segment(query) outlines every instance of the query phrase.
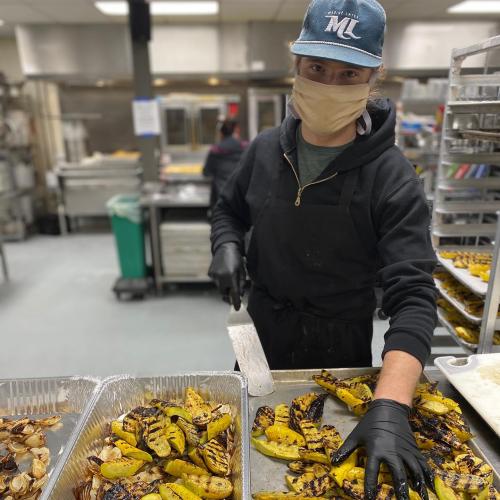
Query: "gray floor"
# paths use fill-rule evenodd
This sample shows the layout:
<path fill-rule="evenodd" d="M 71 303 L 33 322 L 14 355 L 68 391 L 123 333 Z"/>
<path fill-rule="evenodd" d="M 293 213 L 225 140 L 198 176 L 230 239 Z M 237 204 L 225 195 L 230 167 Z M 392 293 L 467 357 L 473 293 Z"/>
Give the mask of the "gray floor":
<path fill-rule="evenodd" d="M 215 290 L 204 289 L 170 292 L 161 298 L 152 298 L 137 302 L 118 302 L 111 290 L 118 273 L 114 244 L 110 234 L 83 234 L 64 237 L 34 237 L 25 242 L 6 244 L 6 251 L 11 277 L 10 283 L 0 283 L 0 378 L 7 378 L 85 374 L 102 376 L 121 373 L 144 374 L 172 373 L 182 371 L 231 369 L 234 364 L 234 357 L 225 329 L 229 307 L 220 300 Z M 387 323 L 376 320 L 373 346 L 374 364 L 378 365 Z"/>

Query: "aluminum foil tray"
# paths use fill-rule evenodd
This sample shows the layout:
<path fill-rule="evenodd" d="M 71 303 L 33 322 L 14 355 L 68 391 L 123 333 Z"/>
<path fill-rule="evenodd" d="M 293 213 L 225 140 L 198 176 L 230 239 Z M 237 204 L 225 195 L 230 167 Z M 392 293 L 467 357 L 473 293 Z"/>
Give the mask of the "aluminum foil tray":
<path fill-rule="evenodd" d="M 68 377 L 59 378 L 19 379 L 0 379 L 0 417 L 19 418 L 26 416 L 34 418 L 43 418 L 55 415 L 62 415 L 61 425 L 54 429 L 46 429 L 47 445 L 51 453 L 51 460 L 50 465 L 47 469 L 50 479 L 43 491 L 40 500 L 48 500 L 51 487 L 50 483 L 66 449 L 76 439 L 79 427 L 88 407 L 96 395 L 100 385 L 100 380 L 88 378 Z M 20 463 L 21 469 L 29 464 Z"/>
<path fill-rule="evenodd" d="M 91 407 L 80 424 L 78 438 L 66 450 L 58 467 L 54 472 L 50 498 L 56 500 L 70 500 L 73 496 L 72 489 L 84 479 L 82 472 L 86 465 L 88 456 L 97 454 L 101 449 L 106 425 L 112 420 L 153 398 L 183 398 L 185 388 L 191 386 L 200 391 L 205 398 L 211 401 L 230 404 L 237 412 L 235 441 L 236 451 L 233 457 L 233 468 L 234 500 L 246 500 L 250 498 L 248 411 L 248 394 L 246 380 L 239 373 L 219 372 L 204 372 L 200 373 L 138 378 L 127 376 L 112 377 L 104 381 Z"/>
<path fill-rule="evenodd" d="M 275 384 L 275 392 L 271 395 L 260 397 L 251 397 L 249 402 L 250 408 L 250 422 L 252 422 L 259 407 L 266 405 L 273 407 L 281 403 L 289 404 L 296 397 L 309 392 L 325 393 L 323 389 L 312 380 L 312 376 L 320 373 L 320 370 L 305 370 L 301 371 L 272 371 Z M 252 485 L 252 493 L 260 491 L 288 491 L 285 481 L 285 475 L 289 473 L 286 462 L 266 457 L 251 447 L 250 454 Z M 345 439 L 360 420 L 350 412 L 344 404 L 335 398 L 327 397 L 325 404 L 323 418 L 323 424 L 334 424 L 344 439 Z M 336 377 L 343 378 L 378 372 L 378 368 L 343 368 L 327 370 Z M 486 459 L 473 438 L 469 443 L 471 447 L 481 458 Z M 500 487 L 500 478 L 495 470 L 495 486 Z M 424 374 L 423 379 L 429 380 Z"/>

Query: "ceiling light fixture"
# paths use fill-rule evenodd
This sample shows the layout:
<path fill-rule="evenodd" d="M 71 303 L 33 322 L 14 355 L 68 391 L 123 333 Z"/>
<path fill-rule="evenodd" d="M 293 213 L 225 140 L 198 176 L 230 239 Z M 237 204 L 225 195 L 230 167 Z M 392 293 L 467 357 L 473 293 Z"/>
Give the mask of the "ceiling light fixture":
<path fill-rule="evenodd" d="M 0 21 L 0 26 L 3 26 L 5 23 L 1 18 Z"/>
<path fill-rule="evenodd" d="M 154 86 L 161 87 L 159 86 L 164 86 L 168 84 L 168 80 L 167 80 L 163 78 L 158 78 L 154 79 Z"/>
<path fill-rule="evenodd" d="M 447 11 L 453 14 L 491 14 L 500 13 L 500 2 L 497 0 L 465 0 L 448 8 Z"/>
<path fill-rule="evenodd" d="M 207 0 L 209 1 L 151 1 L 150 6 L 151 14 L 154 16 L 180 15 L 216 15 L 219 11 L 219 1 Z M 95 2 L 96 8 L 106 15 L 117 16 L 126 16 L 128 13 L 128 4 L 124 1 L 117 1 L 101 0 Z"/>

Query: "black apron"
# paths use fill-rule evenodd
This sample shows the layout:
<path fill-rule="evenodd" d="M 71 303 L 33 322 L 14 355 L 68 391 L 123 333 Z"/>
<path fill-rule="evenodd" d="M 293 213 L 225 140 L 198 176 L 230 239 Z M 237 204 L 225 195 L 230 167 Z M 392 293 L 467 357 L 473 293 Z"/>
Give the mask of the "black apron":
<path fill-rule="evenodd" d="M 302 204 L 297 207 L 293 201 L 280 200 L 276 195 L 279 176 L 274 180 L 269 196 L 255 224 L 247 254 L 247 264 L 253 284 L 249 299 L 248 311 L 254 322 L 270 365 L 271 369 L 306 369 L 372 366 L 371 348 L 374 306 L 371 302 L 361 311 L 356 311 L 353 319 L 345 320 L 337 318 L 323 305 L 342 298 L 343 291 L 358 289 L 365 293 L 371 286 L 371 294 L 375 283 L 376 262 L 360 240 L 349 210 L 357 182 L 359 167 L 326 182 L 337 182 L 345 178 L 338 205 L 322 205 Z M 323 307 L 315 308 L 321 302 Z"/>

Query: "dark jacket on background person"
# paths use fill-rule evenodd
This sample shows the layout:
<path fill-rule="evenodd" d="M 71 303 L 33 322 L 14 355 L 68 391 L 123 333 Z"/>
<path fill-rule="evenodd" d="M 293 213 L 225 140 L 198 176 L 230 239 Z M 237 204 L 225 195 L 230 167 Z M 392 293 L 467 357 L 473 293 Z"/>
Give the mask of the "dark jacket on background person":
<path fill-rule="evenodd" d="M 261 252 L 248 252 L 247 265 L 254 289 L 274 303 L 316 317 L 333 317 L 347 322 L 370 317 L 375 308 L 374 285 L 378 280 L 384 289 L 383 310 L 391 318 L 384 351 L 397 350 L 408 352 L 425 364 L 430 352 L 431 340 L 436 323 L 436 291 L 432 276 L 436 261 L 430 238 L 430 213 L 420 181 L 413 167 L 395 144 L 395 108 L 388 99 L 378 99 L 369 109 L 373 124 L 372 132 L 366 136 L 360 136 L 327 167 L 318 179 L 327 179 L 337 172 L 337 176 L 322 183 L 308 186 L 299 193 L 298 178 L 292 167 L 297 164 L 296 132 L 299 121 L 290 115 L 279 127 L 265 131 L 256 138 L 245 153 L 238 168 L 228 181 L 213 212 L 211 241 L 213 251 L 226 242 L 236 242 L 244 253 L 244 236 L 256 223 L 272 197 L 285 206 L 333 206 L 341 204 L 340 195 L 351 176 L 357 179 L 348 210 L 359 242 L 359 255 L 354 256 L 354 260 L 365 262 L 375 270 L 360 278 L 339 284 L 325 278 L 323 274 L 310 269 L 283 268 L 283 255 L 273 251 L 273 246 L 284 248 L 282 243 L 273 245 L 273 231 L 259 232 L 260 241 L 254 241 L 253 246 L 260 246 Z M 300 241 L 301 233 L 289 227 L 287 241 Z M 268 270 L 277 269 L 272 280 L 259 270 L 264 267 Z M 328 254 L 328 248 L 322 248 L 319 253 L 334 261 L 338 256 Z M 301 280 L 313 293 L 306 296 L 302 291 Z M 338 261 L 345 276 L 349 261 Z M 318 220 L 318 227 L 330 228 L 325 220 Z M 287 286 L 294 272 L 297 286 Z M 337 236 L 342 241 L 342 232 Z"/>
<path fill-rule="evenodd" d="M 223 138 L 219 143 L 212 146 L 208 154 L 203 171 L 203 176 L 212 178 L 211 205 L 213 207 L 218 199 L 226 182 L 238 165 L 242 155 L 249 143 L 239 140 L 232 136 Z"/>

